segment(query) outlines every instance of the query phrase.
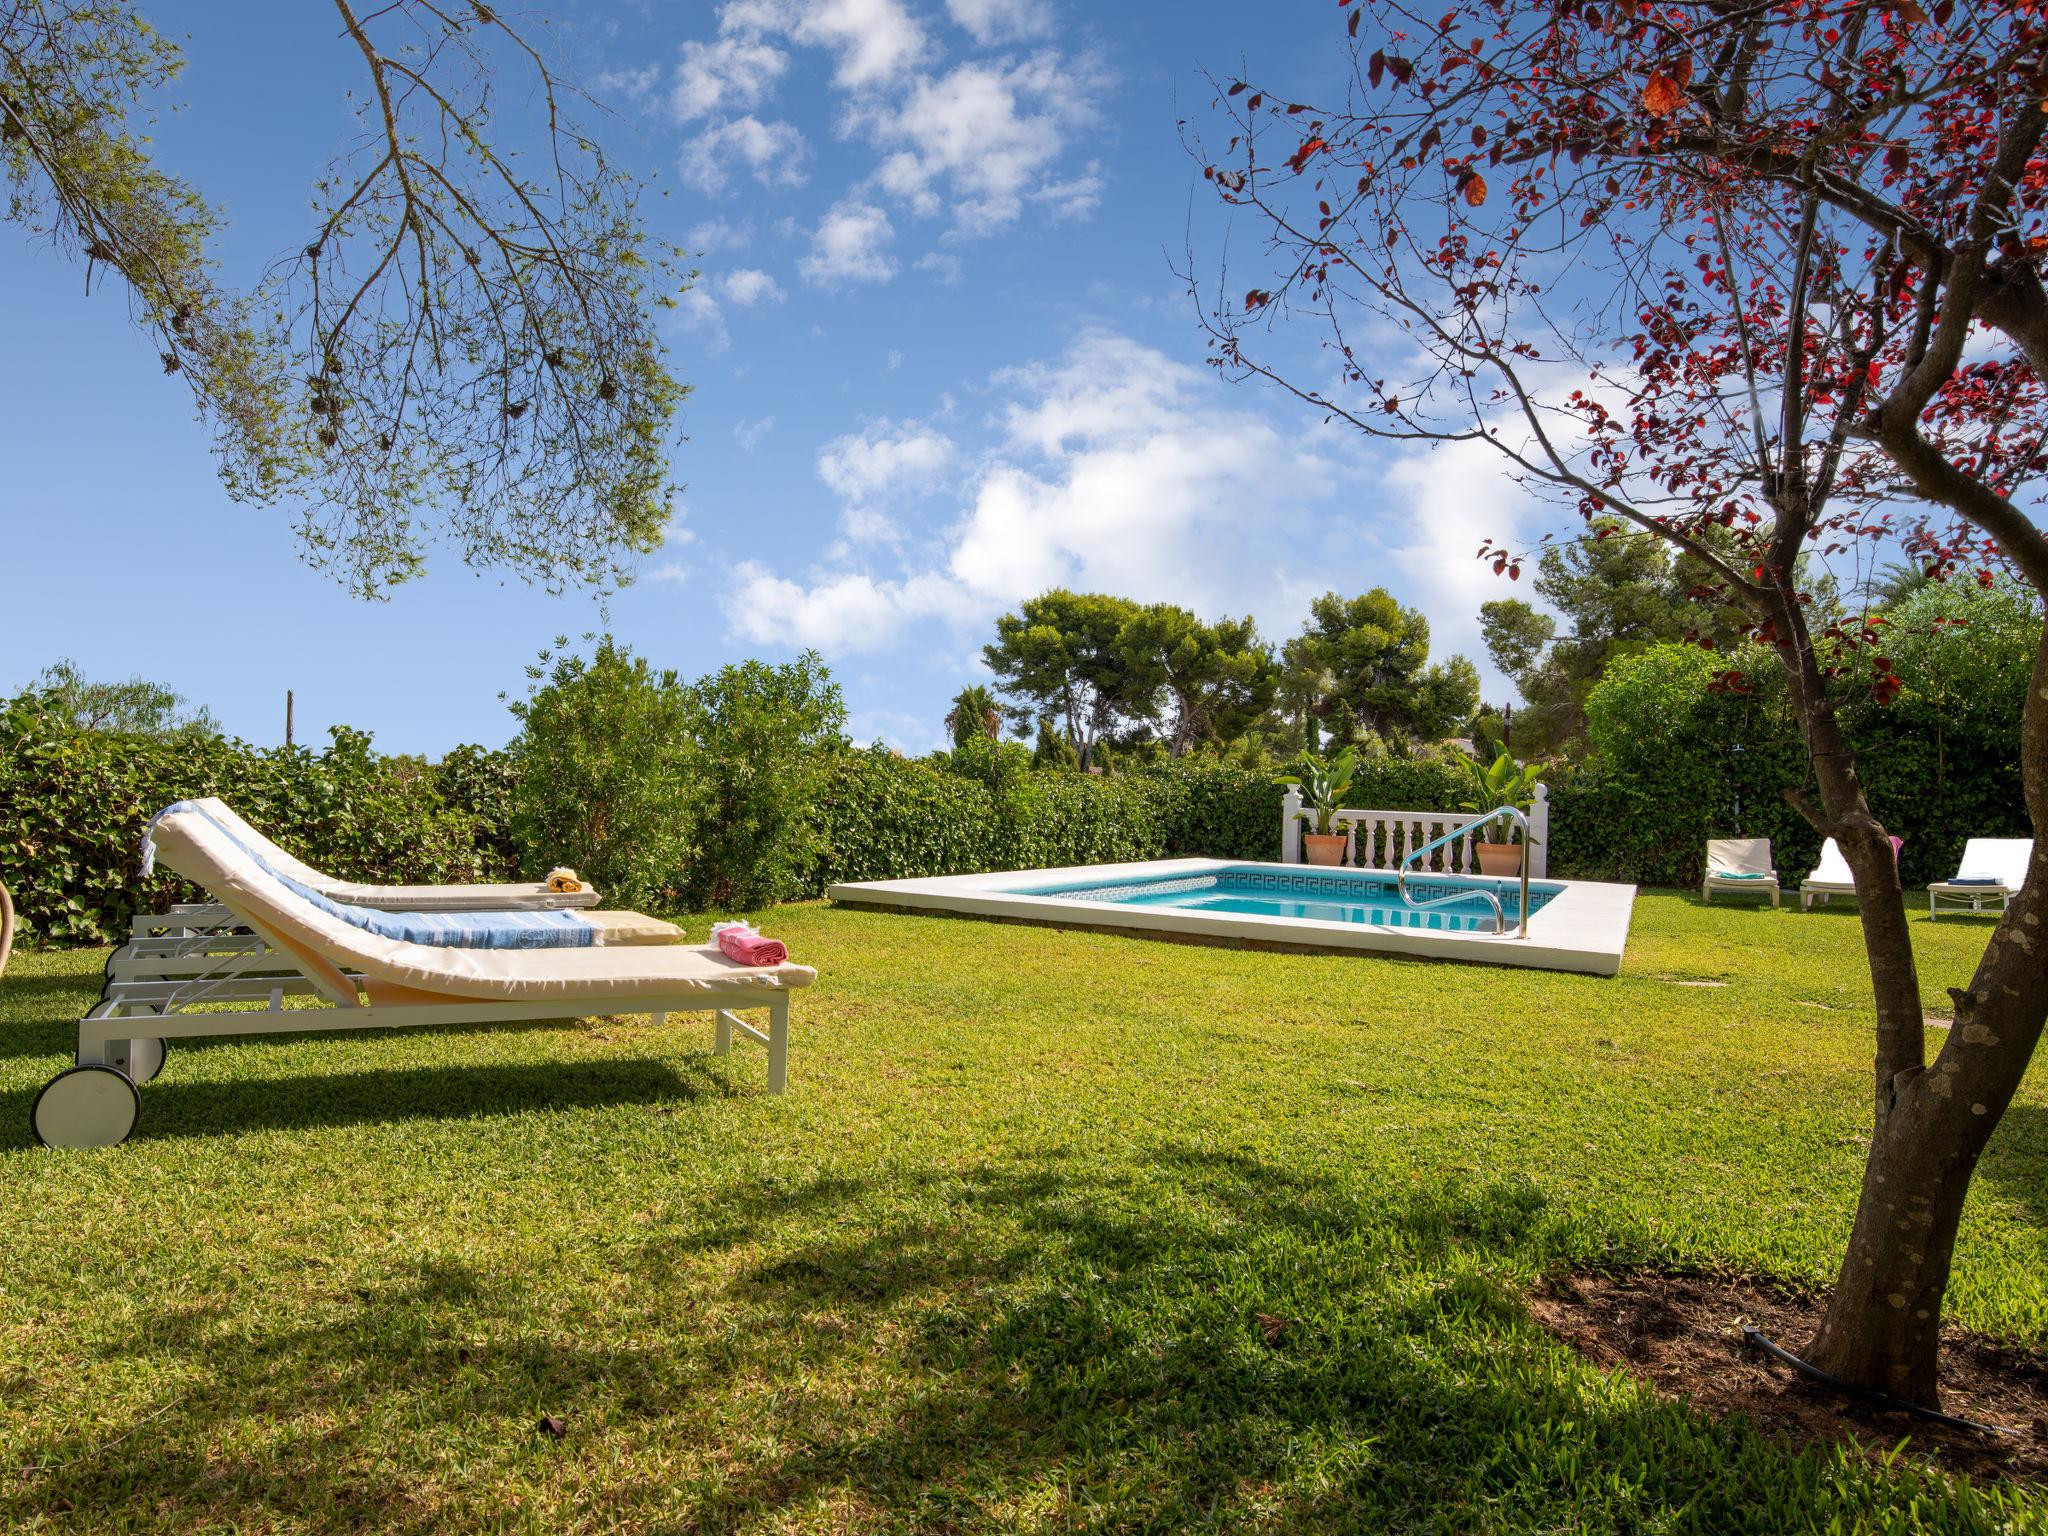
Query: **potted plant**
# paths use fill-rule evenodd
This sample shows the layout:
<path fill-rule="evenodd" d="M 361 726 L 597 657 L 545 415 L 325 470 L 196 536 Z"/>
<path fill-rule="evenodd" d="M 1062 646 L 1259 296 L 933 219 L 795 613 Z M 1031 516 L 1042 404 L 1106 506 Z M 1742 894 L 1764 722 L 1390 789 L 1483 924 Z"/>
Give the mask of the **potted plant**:
<path fill-rule="evenodd" d="M 1458 808 L 1478 814 L 1508 807 L 1525 813 L 1533 807 L 1533 791 L 1543 772 L 1539 766 L 1519 764 L 1505 747 L 1500 747 L 1490 764 L 1473 757 L 1460 757 L 1460 764 L 1467 776 L 1467 797 Z M 1476 843 L 1479 871 L 1487 875 L 1516 875 L 1520 872 L 1522 853 L 1515 840 L 1515 822 L 1504 815 L 1483 829 Z M 1486 833 L 1504 833 L 1507 841 L 1487 841 Z"/>
<path fill-rule="evenodd" d="M 1338 827 L 1336 817 L 1357 768 L 1358 756 L 1356 749 L 1348 746 L 1332 760 L 1310 753 L 1302 754 L 1299 774 L 1281 777 L 1279 784 L 1300 787 L 1308 809 L 1295 818 L 1309 826 L 1303 837 L 1305 862 L 1315 865 L 1332 866 L 1342 865 L 1347 836 Z"/>

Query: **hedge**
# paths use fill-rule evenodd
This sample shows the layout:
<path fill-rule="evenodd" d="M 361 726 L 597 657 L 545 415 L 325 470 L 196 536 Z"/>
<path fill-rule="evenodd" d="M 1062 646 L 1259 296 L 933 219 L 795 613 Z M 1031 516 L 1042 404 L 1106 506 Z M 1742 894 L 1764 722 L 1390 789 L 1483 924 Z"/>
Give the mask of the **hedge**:
<path fill-rule="evenodd" d="M 817 892 L 832 883 L 1190 856 L 1272 860 L 1278 856 L 1280 791 L 1266 775 L 1200 761 L 1183 761 L 1102 777 L 1057 770 L 1033 772 L 998 786 L 883 751 L 854 751 L 839 759 L 824 798 L 826 854 L 811 887 Z M 1459 776 L 1439 763 L 1383 759 L 1362 763 L 1350 799 L 1377 808 L 1443 809 L 1456 804 Z"/>
<path fill-rule="evenodd" d="M 199 894 L 164 872 L 145 882 L 136 875 L 136 844 L 148 815 L 175 799 L 216 792 L 302 857 L 345 878 L 430 882 L 531 876 L 512 832 L 513 771 L 508 753 L 462 746 L 438 764 L 375 753 L 368 734 L 337 727 L 326 750 L 262 748 L 225 738 L 163 738 L 76 731 L 27 694 L 0 706 L 0 878 L 13 888 L 26 939 L 48 943 L 109 943 L 125 932 L 131 914 Z M 1248 859 L 1276 857 L 1280 792 L 1265 775 L 1200 760 L 1164 764 L 1099 778 L 1062 770 L 965 772 L 879 750 L 833 750 L 825 777 L 815 855 L 798 888 L 815 895 L 831 883 L 1195 855 Z M 1696 884 L 1708 836 L 1769 836 L 1788 881 L 1812 867 L 1820 841 L 1782 796 L 1807 770 L 1775 668 L 1755 666 L 1749 692 L 1718 691 L 1708 685 L 1727 660 L 1673 645 L 1618 661 L 1588 703 L 1599 767 L 1551 776 L 1551 873 L 1669 885 Z M 1909 886 L 1952 873 L 1966 837 L 2028 834 L 2017 769 L 2018 717 L 2039 621 L 2024 613 L 2004 628 L 1980 618 L 1967 644 L 1932 657 L 1898 646 L 1914 684 L 1885 709 L 1852 700 L 1845 714 L 1874 810 L 1906 842 L 1901 865 Z M 1362 763 L 1349 800 L 1373 808 L 1449 810 L 1462 798 L 1459 776 L 1440 762 L 1381 759 Z M 577 849 L 557 849 L 541 860 L 578 863 Z M 719 872 L 689 870 L 693 889 Z"/>
<path fill-rule="evenodd" d="M 109 943 L 125 934 L 132 914 L 201 896 L 195 888 L 162 870 L 146 881 L 137 874 L 139 840 L 149 815 L 174 800 L 217 793 L 308 861 L 343 878 L 416 882 L 457 882 L 510 877 L 500 832 L 483 819 L 492 791 L 488 755 L 477 748 L 451 754 L 470 804 L 454 803 L 442 793 L 438 771 L 418 759 L 376 754 L 368 734 L 337 726 L 327 750 L 256 748 L 232 738 L 183 735 L 175 739 L 76 730 L 29 694 L 0 705 L 0 876 L 14 895 L 24 941 L 49 943 Z"/>
<path fill-rule="evenodd" d="M 1709 836 L 1769 837 L 1780 877 L 1790 885 L 1817 863 L 1821 839 L 1785 797 L 1785 789 L 1812 786 L 1781 668 L 1766 654 L 1718 657 L 1684 645 L 1666 645 L 1617 661 L 1587 701 L 1596 770 L 1559 780 L 1552 790 L 1552 872 L 1663 885 L 1697 885 Z M 1906 688 L 1895 702 L 1879 704 L 1850 677 L 1839 710 L 1872 811 L 1902 843 L 1900 875 L 1909 888 L 1953 875 L 1968 837 L 2030 837 L 2018 762 L 2020 719 L 2040 621 L 2031 607 L 1934 588 L 1902 608 L 1887 647 Z M 1746 692 L 1711 686 L 1732 661 L 1748 680 Z"/>

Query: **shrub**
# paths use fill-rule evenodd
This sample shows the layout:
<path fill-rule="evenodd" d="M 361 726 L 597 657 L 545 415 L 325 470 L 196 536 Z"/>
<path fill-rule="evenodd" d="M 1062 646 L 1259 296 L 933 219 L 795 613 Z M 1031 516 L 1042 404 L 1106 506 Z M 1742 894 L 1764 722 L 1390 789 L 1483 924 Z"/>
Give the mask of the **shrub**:
<path fill-rule="evenodd" d="M 1584 877 L 1685 885 L 1697 883 L 1708 836 L 1769 836 L 1780 875 L 1791 880 L 1814 867 L 1821 839 L 1783 794 L 1808 782 L 1808 762 L 1788 704 L 1786 679 L 1774 659 L 1757 647 L 1722 657 L 1671 643 L 1616 660 L 1586 702 L 1593 767 L 1553 786 L 1552 870 Z M 1860 651 L 1844 659 L 1840 713 L 1873 813 L 1903 839 L 1901 878 L 1912 886 L 1952 874 L 1967 837 L 2029 834 L 2018 770 L 2019 726 L 2041 620 L 2030 599 L 1939 584 L 1918 592 L 1888 615 L 1882 648 L 1905 685 L 1896 701 L 1880 704 L 1869 688 L 1869 655 Z M 1747 692 L 1715 689 L 1712 679 L 1732 666 L 1746 675 Z"/>
<path fill-rule="evenodd" d="M 795 662 L 775 667 L 755 660 L 727 667 L 697 683 L 689 693 L 694 800 L 701 818 L 695 832 L 697 857 L 681 884 L 686 903 L 694 909 L 756 908 L 800 895 L 815 867 L 822 841 L 818 803 L 829 771 L 828 746 L 837 742 L 846 716 L 840 694 L 816 653 L 807 651 Z"/>
<path fill-rule="evenodd" d="M 430 882 L 474 880 L 485 876 L 476 817 L 442 799 L 433 770 L 418 759 L 377 755 L 367 734 L 336 727 L 331 747 L 317 754 L 302 747 L 257 749 L 235 739 L 192 734 L 176 737 L 80 729 L 41 693 L 27 693 L 0 704 L 0 874 L 15 896 L 24 939 L 49 943 L 107 943 L 120 938 L 135 913 L 202 894 L 161 867 L 148 881 L 138 877 L 139 840 L 149 817 L 171 801 L 216 793 L 229 800 L 247 819 L 310 862 L 344 878 Z"/>
<path fill-rule="evenodd" d="M 524 874 L 537 878 L 555 863 L 571 864 L 615 905 L 672 909 L 680 905 L 704 791 L 694 775 L 693 698 L 672 670 L 659 672 L 605 636 L 589 660 L 571 654 L 529 670 L 538 686 L 511 707 L 522 728 L 509 749 L 512 780 L 512 832 Z"/>

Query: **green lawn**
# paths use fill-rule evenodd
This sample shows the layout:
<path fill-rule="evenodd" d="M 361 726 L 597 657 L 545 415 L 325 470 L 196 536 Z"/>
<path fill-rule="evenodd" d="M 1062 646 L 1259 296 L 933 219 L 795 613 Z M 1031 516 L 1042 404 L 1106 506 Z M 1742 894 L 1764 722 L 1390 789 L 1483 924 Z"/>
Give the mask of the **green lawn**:
<path fill-rule="evenodd" d="M 102 952 L 18 955 L 0 987 L 0 1531 L 890 1531 L 894 1530 L 1893 1531 L 2031 1529 L 2048 1501 L 1924 1474 L 1909 1451 L 1883 1472 L 1835 1452 L 1795 1454 L 1584 1365 L 1529 1323 L 1517 1293 L 1544 1269 L 1648 1262 L 1825 1282 L 1848 1225 L 1865 1128 L 1870 1026 L 1853 915 L 1715 907 L 1660 892 L 1640 899 L 1623 976 L 1610 980 L 1388 960 L 1247 953 L 961 921 L 795 907 L 767 919 L 824 978 L 796 1004 L 791 1093 L 767 1098 L 758 1051 L 713 1061 L 703 1018 L 219 1043 L 176 1048 L 125 1148 L 61 1155 L 28 1146 L 27 1109 L 97 989 Z M 1961 1322 L 2033 1348 L 2048 1342 L 2048 1080 L 2038 1071 L 1993 1143 L 1966 1221 L 1951 1300 Z M 1988 922 L 1915 923 L 1932 1014 L 1969 972 Z"/>

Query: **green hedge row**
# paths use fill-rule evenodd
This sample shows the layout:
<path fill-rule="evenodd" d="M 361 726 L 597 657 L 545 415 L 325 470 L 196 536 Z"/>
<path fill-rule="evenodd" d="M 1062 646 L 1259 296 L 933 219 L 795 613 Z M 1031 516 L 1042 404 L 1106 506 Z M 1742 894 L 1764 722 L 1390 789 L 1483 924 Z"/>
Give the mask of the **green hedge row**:
<path fill-rule="evenodd" d="M 337 727 L 326 751 L 256 747 L 219 737 L 162 738 L 75 730 L 30 695 L 0 706 L 0 877 L 13 893 L 25 941 L 48 943 L 108 943 L 125 933 L 132 914 L 201 895 L 162 869 L 147 881 L 137 875 L 139 839 L 150 815 L 175 800 L 217 793 L 308 861 L 343 878 L 448 883 L 510 877 L 512 872 L 490 767 L 494 754 L 459 748 L 439 769 L 416 759 L 375 754 L 367 734 Z"/>
<path fill-rule="evenodd" d="M 839 882 L 1192 856 L 1269 860 L 1278 857 L 1280 790 L 1264 775 L 1222 765 L 1185 761 L 1099 778 L 1065 771 L 1031 772 L 995 786 L 916 760 L 857 750 L 837 762 L 823 802 L 825 854 L 812 889 Z M 1459 780 L 1442 764 L 1378 759 L 1361 765 L 1350 799 L 1377 808 L 1442 808 L 1456 804 Z"/>
<path fill-rule="evenodd" d="M 136 912 L 198 895 L 165 872 L 145 882 L 136 873 L 136 847 L 146 817 L 174 799 L 216 792 L 309 862 L 345 877 L 425 882 L 532 877 L 539 862 L 589 863 L 582 851 L 563 847 L 524 858 L 513 832 L 513 770 L 508 753 L 463 746 L 437 764 L 375 753 L 366 734 L 338 727 L 325 751 L 261 749 L 220 737 L 166 739 L 77 731 L 26 695 L 0 705 L 0 876 L 13 890 L 27 939 L 48 943 L 111 943 Z M 797 885 L 812 894 L 835 882 L 1188 856 L 1269 859 L 1277 855 L 1279 791 L 1264 775 L 1202 761 L 1165 764 L 1098 779 L 1067 771 L 1013 772 L 996 756 L 983 774 L 872 750 L 831 753 L 815 833 L 815 856 Z M 1660 647 L 1618 663 L 1588 703 L 1599 769 L 1552 777 L 1551 873 L 1675 886 L 1697 883 L 1708 836 L 1770 836 L 1788 883 L 1813 866 L 1819 841 L 1782 795 L 1805 779 L 1806 763 L 1774 668 L 1757 667 L 1747 693 L 1710 687 L 1727 660 L 1684 647 Z M 1950 660 L 1908 657 L 1922 682 L 1891 706 L 1844 711 L 1874 809 L 1905 842 L 1901 868 L 1909 886 L 1952 874 L 1966 837 L 2028 834 L 2017 766 L 2018 721 L 2038 619 L 2000 629 L 1979 617 L 1967 648 L 1950 646 Z M 1458 776 L 1439 762 L 1376 760 L 1362 765 L 1350 803 L 1381 808 L 1449 809 L 1462 797 Z"/>

